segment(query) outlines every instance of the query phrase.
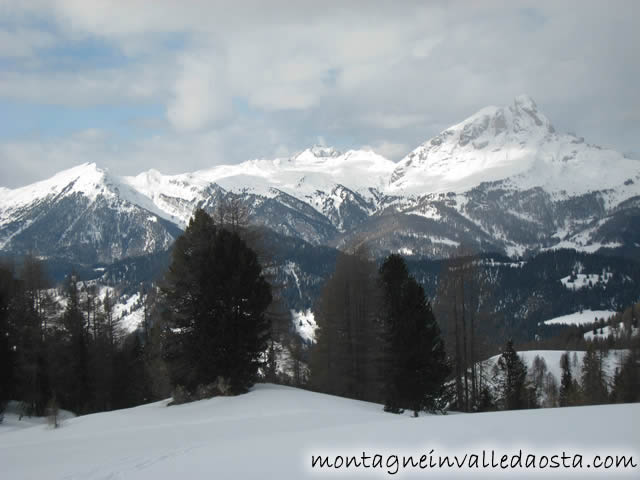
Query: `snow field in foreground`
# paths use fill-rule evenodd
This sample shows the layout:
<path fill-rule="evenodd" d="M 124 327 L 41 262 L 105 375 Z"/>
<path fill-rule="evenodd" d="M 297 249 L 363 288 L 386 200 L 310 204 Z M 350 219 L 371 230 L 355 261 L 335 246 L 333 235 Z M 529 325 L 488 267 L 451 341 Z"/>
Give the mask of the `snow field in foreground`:
<path fill-rule="evenodd" d="M 573 454 L 609 453 L 622 454 L 631 452 L 640 464 L 640 404 L 587 407 L 478 414 L 426 415 L 416 419 L 409 416 L 384 413 L 380 405 L 356 401 L 280 386 L 261 384 L 244 396 L 216 398 L 168 408 L 165 401 L 124 410 L 67 419 L 59 430 L 50 430 L 42 425 L 4 432 L 0 425 L 0 462 L 3 479 L 168 479 L 267 478 L 290 479 L 352 476 L 354 471 L 311 471 L 311 455 L 393 453 L 418 456 L 434 451 L 433 455 L 469 452 L 494 448 L 500 453 L 517 453 L 517 447 L 532 453 L 560 454 L 564 451 Z M 480 471 L 460 475 L 465 478 L 511 478 L 515 472 Z M 443 471 L 414 471 L 420 477 L 441 478 Z M 369 471 L 363 477 L 390 477 L 386 471 Z M 402 471 L 396 477 L 405 477 L 410 472 Z"/>

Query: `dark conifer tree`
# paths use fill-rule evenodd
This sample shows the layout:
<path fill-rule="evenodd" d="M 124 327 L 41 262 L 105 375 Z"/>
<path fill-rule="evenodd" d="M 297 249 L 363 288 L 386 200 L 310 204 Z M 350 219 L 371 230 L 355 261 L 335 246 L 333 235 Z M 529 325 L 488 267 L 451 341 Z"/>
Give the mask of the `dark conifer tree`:
<path fill-rule="evenodd" d="M 491 391 L 488 386 L 484 385 L 480 391 L 479 401 L 477 407 L 477 412 L 483 412 L 494 411 L 497 409 L 496 405 L 495 400 Z"/>
<path fill-rule="evenodd" d="M 163 399 L 170 396 L 171 386 L 168 369 L 162 353 L 162 347 L 169 332 L 170 318 L 161 296 L 157 295 L 156 286 L 150 290 L 147 300 L 151 300 L 148 310 L 149 322 L 149 329 L 145 346 L 145 371 L 147 396 L 153 401 Z"/>
<path fill-rule="evenodd" d="M 254 383 L 268 337 L 269 325 L 263 314 L 271 301 L 270 287 L 265 279 L 256 255 L 237 234 L 216 226 L 212 218 L 202 210 L 197 210 L 184 234 L 178 238 L 174 246 L 171 265 L 166 276 L 166 284 L 163 290 L 172 316 L 165 352 L 169 361 L 172 383 L 193 392 L 201 385 L 215 384 L 220 378 L 229 383 L 232 393 L 243 393 Z"/>
<path fill-rule="evenodd" d="M 149 401 L 148 397 L 146 396 L 144 350 L 140 331 L 134 331 L 123 338 L 122 343 L 117 351 L 114 363 L 114 408 L 126 408 L 142 404 Z"/>
<path fill-rule="evenodd" d="M 588 345 L 587 350 L 583 359 L 582 374 L 582 393 L 584 404 L 600 404 L 605 403 L 608 399 L 608 392 L 602 367 L 602 362 L 594 345 L 591 341 Z"/>
<path fill-rule="evenodd" d="M 48 401 L 51 395 L 50 389 L 46 340 L 47 330 L 47 318 L 49 313 L 51 300 L 45 290 L 48 282 L 43 263 L 32 255 L 27 255 L 24 259 L 20 274 L 19 288 L 15 293 L 13 298 L 14 310 L 19 319 L 16 328 L 17 337 L 16 346 L 17 376 L 19 380 L 17 384 L 17 394 L 22 401 L 24 414 L 33 415 L 43 415 Z"/>
<path fill-rule="evenodd" d="M 571 370 L 571 364 L 568 351 L 561 356 L 560 365 L 562 371 L 561 382 L 559 393 L 559 404 L 561 407 L 568 406 L 572 406 L 578 404 L 578 394 L 579 394 L 577 382 L 573 378 Z"/>
<path fill-rule="evenodd" d="M 614 378 L 614 385 L 612 395 L 612 400 L 617 403 L 628 403 L 640 401 L 640 337 L 636 336 L 632 340 L 630 351 L 625 357 L 621 367 L 618 369 Z"/>
<path fill-rule="evenodd" d="M 0 265 L 0 423 L 7 400 L 8 402 L 14 393 L 14 388 L 16 377 L 16 364 L 15 353 L 13 349 L 13 345 L 16 340 L 13 322 L 12 305 L 16 289 L 16 280 L 11 270 Z"/>
<path fill-rule="evenodd" d="M 385 328 L 385 355 L 384 359 L 385 385 L 385 410 L 392 412 L 399 412 L 407 408 L 413 410 L 415 414 L 423 410 L 434 411 L 440 409 L 439 399 L 442 397 L 444 382 L 449 373 L 443 341 L 430 304 L 426 301 L 424 291 L 414 278 L 410 276 L 404 260 L 398 255 L 390 255 L 380 268 L 380 274 L 384 299 L 383 308 L 383 320 Z"/>
<path fill-rule="evenodd" d="M 513 346 L 513 342 L 509 339 L 498 361 L 498 369 L 500 372 L 500 396 L 502 405 L 505 410 L 510 410 L 527 408 L 528 406 L 532 407 L 531 400 L 528 396 L 526 381 L 527 373 L 527 367 L 517 353 Z"/>
<path fill-rule="evenodd" d="M 90 386 L 89 363 L 89 338 L 87 324 L 81 308 L 80 293 L 77 286 L 76 275 L 72 273 L 67 280 L 66 290 L 67 304 L 61 320 L 65 331 L 63 352 L 64 357 L 60 362 L 62 370 L 57 372 L 59 391 L 57 395 L 62 406 L 80 414 L 90 412 L 93 398 Z"/>
<path fill-rule="evenodd" d="M 404 408 L 408 408 L 406 401 L 407 393 L 405 364 L 409 363 L 405 357 L 405 336 L 404 331 L 405 325 L 406 305 L 404 304 L 406 293 L 406 286 L 409 276 L 405 261 L 398 255 L 390 255 L 382 265 L 379 272 L 383 291 L 383 321 L 385 338 L 384 349 L 385 401 L 385 410 L 394 413 L 401 413 Z"/>

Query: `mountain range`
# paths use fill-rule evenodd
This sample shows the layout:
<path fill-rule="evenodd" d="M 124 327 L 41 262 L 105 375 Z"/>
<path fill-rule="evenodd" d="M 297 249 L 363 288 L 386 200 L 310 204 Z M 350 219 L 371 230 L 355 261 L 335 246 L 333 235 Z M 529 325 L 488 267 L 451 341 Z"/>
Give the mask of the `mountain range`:
<path fill-rule="evenodd" d="M 259 159 L 177 175 L 164 175 L 153 169 L 131 177 L 119 176 L 91 162 L 60 172 L 49 179 L 16 189 L 0 188 L 0 252 L 19 255 L 31 250 L 50 258 L 63 258 L 81 264 L 105 263 L 167 250 L 186 225 L 195 208 L 213 211 L 222 199 L 240 199 L 247 207 L 252 221 L 314 245 L 342 248 L 365 241 L 377 256 L 397 251 L 409 256 L 443 258 L 461 245 L 477 252 L 494 252 L 516 257 L 553 249 L 568 248 L 640 258 L 640 161 L 586 142 L 575 135 L 558 133 L 529 96 L 521 95 L 508 107 L 487 107 L 423 143 L 397 163 L 366 149 L 341 152 L 326 146 L 314 146 L 289 158 Z"/>

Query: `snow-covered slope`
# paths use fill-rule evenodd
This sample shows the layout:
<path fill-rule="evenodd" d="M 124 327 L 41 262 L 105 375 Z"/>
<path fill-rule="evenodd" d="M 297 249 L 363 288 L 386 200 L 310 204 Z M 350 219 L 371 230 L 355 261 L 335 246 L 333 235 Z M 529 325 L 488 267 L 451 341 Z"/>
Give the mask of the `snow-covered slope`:
<path fill-rule="evenodd" d="M 594 311 L 590 310 L 583 310 L 571 314 L 565 315 L 544 321 L 545 324 L 581 325 L 592 324 L 597 320 L 604 319 L 605 321 L 616 313 L 615 311 L 605 310 L 598 310 Z"/>
<path fill-rule="evenodd" d="M 549 192 L 561 192 L 572 195 L 613 188 L 619 189 L 619 194 L 614 201 L 619 202 L 638 191 L 637 187 L 625 188 L 626 180 L 638 181 L 640 169 L 637 161 L 626 158 L 620 153 L 584 143 L 584 138 L 558 133 L 530 97 L 522 95 L 515 98 L 513 105 L 508 107 L 486 107 L 462 122 L 449 128 L 420 146 L 399 162 L 390 179 L 387 193 L 422 195 L 441 192 L 464 192 L 485 182 L 509 179 L 508 185 L 523 190 L 541 186 Z"/>
<path fill-rule="evenodd" d="M 288 158 L 280 158 L 273 160 L 259 159 L 247 161 L 236 165 L 222 165 L 209 169 L 178 175 L 164 176 L 153 169 L 134 177 L 127 177 L 123 180 L 149 198 L 162 210 L 168 214 L 177 216 L 183 225 L 188 222 L 194 206 L 204 201 L 214 184 L 234 193 L 248 193 L 272 198 L 281 191 L 307 202 L 321 213 L 326 213 L 329 206 L 338 209 L 345 195 L 336 186 L 345 186 L 350 190 L 366 194 L 370 188 L 382 188 L 389 174 L 393 171 L 396 164 L 371 151 L 355 150 L 341 153 L 332 148 L 315 146 Z M 327 199 L 333 204 L 327 206 Z"/>
<path fill-rule="evenodd" d="M 250 393 L 237 397 L 223 397 L 172 407 L 161 402 L 130 409 L 79 417 L 65 421 L 59 430 L 49 430 L 41 426 L 3 433 L 0 425 L 0 462 L 4 479 L 154 479 L 270 478 L 285 479 L 351 477 L 357 472 L 365 478 L 377 478 L 427 476 L 431 478 L 494 478 L 499 477 L 540 478 L 541 472 L 558 479 L 568 475 L 590 478 L 611 478 L 612 469 L 598 471 L 587 467 L 593 460 L 592 455 L 633 455 L 635 464 L 639 463 L 640 432 L 632 420 L 640 415 L 640 404 L 421 417 L 417 419 L 385 413 L 380 405 L 356 401 L 273 385 L 258 385 Z M 526 454 L 546 455 L 583 454 L 583 469 L 508 470 L 402 469 L 402 455 L 412 455 L 418 462 L 421 455 L 448 455 L 481 454 L 481 450 L 496 449 L 496 456 L 517 454 L 521 447 Z M 380 468 L 311 470 L 311 455 L 354 455 L 360 458 L 365 455 L 385 454 L 385 459 Z M 626 472 L 628 479 L 638 472 L 637 467 Z M 399 455 L 397 470 L 393 458 L 386 455 Z"/>
<path fill-rule="evenodd" d="M 222 200 L 241 199 L 253 220 L 287 236 L 295 236 L 316 245 L 343 246 L 366 239 L 375 253 L 410 252 L 414 255 L 446 256 L 461 243 L 478 251 L 499 251 L 512 256 L 554 248 L 574 248 L 592 253 L 602 248 L 615 249 L 628 256 L 640 256 L 640 162 L 588 143 L 576 136 L 558 133 L 529 96 L 521 95 L 509 107 L 487 107 L 421 145 L 397 164 L 369 150 L 352 150 L 342 153 L 330 147 L 315 146 L 288 158 L 254 160 L 177 175 L 164 175 L 154 169 L 132 177 L 118 177 L 92 164 L 81 165 L 41 182 L 14 190 L 0 189 L 0 249 L 10 251 L 40 250 L 45 243 L 53 255 L 58 248 L 70 256 L 90 248 L 101 248 L 98 258 L 106 260 L 167 247 L 178 228 L 184 228 L 197 207 L 213 212 Z M 128 239 L 118 242 L 115 235 Z"/>
<path fill-rule="evenodd" d="M 13 190 L 3 189 L 0 193 L 0 249 L 21 253 L 33 251 L 45 256 L 66 256 L 90 262 L 106 261 L 163 250 L 169 247 L 174 240 L 177 228 L 159 222 L 159 211 L 149 199 L 91 162 L 61 172 L 47 180 Z"/>

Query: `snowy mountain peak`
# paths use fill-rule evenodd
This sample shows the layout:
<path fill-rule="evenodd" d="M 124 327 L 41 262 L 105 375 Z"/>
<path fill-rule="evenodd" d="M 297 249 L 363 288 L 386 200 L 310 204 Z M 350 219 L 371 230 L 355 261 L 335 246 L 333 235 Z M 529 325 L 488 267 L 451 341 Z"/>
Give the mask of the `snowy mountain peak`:
<path fill-rule="evenodd" d="M 527 94 L 519 94 L 514 99 L 514 106 L 517 108 L 521 108 L 531 110 L 537 110 L 537 105 L 533 98 Z"/>
<path fill-rule="evenodd" d="M 619 153 L 586 144 L 574 136 L 557 134 L 548 118 L 540 112 L 534 100 L 527 95 L 518 95 L 509 107 L 485 107 L 462 122 L 447 129 L 418 147 L 398 163 L 390 179 L 388 188 L 391 193 L 417 195 L 439 192 L 464 192 L 484 182 L 492 182 L 509 178 L 521 188 L 543 187 L 548 191 L 581 193 L 604 188 L 616 188 L 638 174 L 638 165 L 628 162 Z"/>
<path fill-rule="evenodd" d="M 531 131 L 540 128 L 547 133 L 553 133 L 555 130 L 546 116 L 539 111 L 535 102 L 530 96 L 522 94 L 516 97 L 512 109 L 514 113 L 514 121 L 512 127 L 514 130 L 518 128 Z M 527 119 L 523 122 L 521 120 L 523 119 Z"/>
<path fill-rule="evenodd" d="M 108 183 L 112 183 L 108 176 L 107 170 L 99 168 L 95 163 L 85 163 L 59 172 L 48 179 L 15 189 L 4 189 L 0 194 L 4 205 L 15 207 L 31 203 L 35 199 L 49 196 L 68 195 L 79 193 L 93 200 L 105 187 Z"/>
<path fill-rule="evenodd" d="M 315 145 L 295 155 L 290 160 L 296 163 L 308 163 L 315 164 L 325 162 L 326 160 L 336 158 L 342 155 L 340 151 L 332 147 L 328 147 L 319 145 Z"/>
<path fill-rule="evenodd" d="M 317 157 L 337 157 L 341 155 L 341 152 L 336 149 L 332 147 L 328 147 L 323 145 L 315 144 L 307 150 Z"/>
<path fill-rule="evenodd" d="M 519 95 L 514 100 L 512 105 L 508 107 L 499 107 L 493 106 L 485 107 L 462 122 L 446 130 L 427 143 L 437 146 L 443 143 L 449 143 L 455 139 L 460 147 L 470 146 L 477 150 L 481 150 L 487 147 L 492 143 L 505 143 L 510 140 L 521 142 L 528 138 L 545 136 L 555 131 L 547 117 L 539 111 L 534 100 L 529 95 Z"/>

